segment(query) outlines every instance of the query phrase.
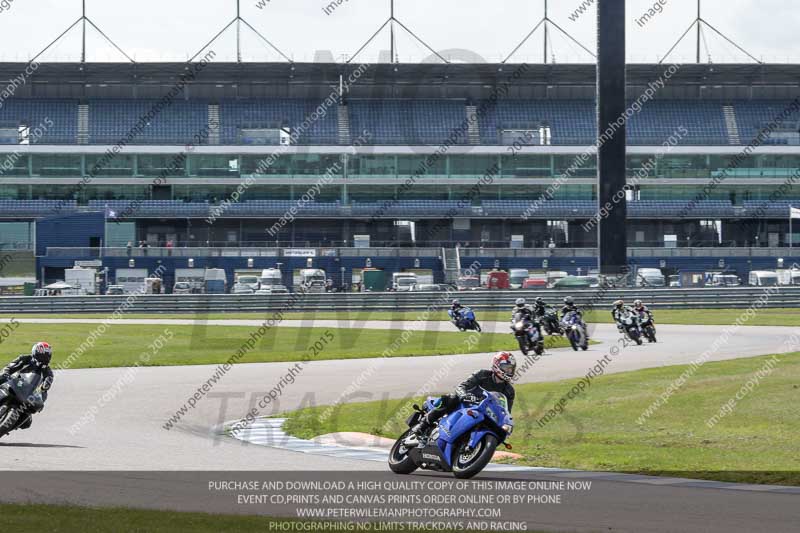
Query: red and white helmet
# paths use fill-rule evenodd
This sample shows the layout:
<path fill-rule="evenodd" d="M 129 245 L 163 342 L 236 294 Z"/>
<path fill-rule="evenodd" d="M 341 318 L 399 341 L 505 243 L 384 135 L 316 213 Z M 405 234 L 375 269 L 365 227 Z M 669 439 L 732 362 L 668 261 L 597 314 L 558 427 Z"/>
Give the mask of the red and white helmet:
<path fill-rule="evenodd" d="M 38 342 L 33 345 L 31 352 L 34 362 L 38 365 L 44 367 L 48 366 L 51 360 L 52 354 L 52 348 L 48 343 L 44 342 Z"/>
<path fill-rule="evenodd" d="M 513 355 L 509 352 L 502 351 L 493 356 L 492 363 L 492 371 L 497 378 L 504 381 L 511 381 L 514 376 L 516 368 L 516 361 Z"/>

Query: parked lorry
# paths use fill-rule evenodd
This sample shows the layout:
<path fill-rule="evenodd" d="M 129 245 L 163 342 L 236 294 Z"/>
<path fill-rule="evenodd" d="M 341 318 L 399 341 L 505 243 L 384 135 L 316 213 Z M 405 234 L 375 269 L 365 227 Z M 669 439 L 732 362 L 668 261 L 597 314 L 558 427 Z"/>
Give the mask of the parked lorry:
<path fill-rule="evenodd" d="M 260 289 L 260 276 L 258 272 L 248 271 L 236 271 L 234 274 L 234 282 L 233 293 L 238 294 L 253 294 Z"/>
<path fill-rule="evenodd" d="M 195 294 L 202 293 L 204 289 L 205 273 L 204 269 L 198 268 L 175 268 L 175 285 L 173 288 L 173 293 L 178 294 Z"/>
<path fill-rule="evenodd" d="M 510 289 L 510 284 L 508 272 L 500 270 L 493 270 L 486 275 L 486 288 L 490 290 L 495 290 Z"/>
<path fill-rule="evenodd" d="M 205 293 L 210 294 L 224 294 L 227 290 L 227 277 L 224 269 L 214 268 L 206 268 L 204 272 L 204 283 Z"/>
<path fill-rule="evenodd" d="M 325 271 L 321 269 L 308 268 L 310 269 L 301 269 L 299 277 L 299 285 L 308 292 L 317 293 L 322 293 L 326 292 L 326 284 L 327 280 Z"/>
<path fill-rule="evenodd" d="M 418 279 L 416 274 L 411 272 L 396 272 L 392 274 L 392 289 L 395 291 L 412 291 L 418 283 Z"/>
<path fill-rule="evenodd" d="M 776 273 L 778 277 L 778 285 L 800 285 L 800 270 L 796 269 L 778 269 Z"/>
<path fill-rule="evenodd" d="M 778 285 L 778 276 L 776 272 L 772 271 L 750 271 L 748 279 L 748 284 L 751 286 L 774 286 Z"/>
<path fill-rule="evenodd" d="M 148 276 L 148 272 L 146 268 L 120 268 L 115 270 L 115 284 L 122 287 L 125 293 L 144 292 L 145 288 L 145 280 Z"/>
<path fill-rule="evenodd" d="M 522 288 L 524 283 L 529 277 L 530 273 L 528 269 L 510 269 L 509 274 L 509 281 L 511 289 L 517 289 Z"/>
<path fill-rule="evenodd" d="M 275 268 L 270 268 L 262 270 L 260 280 L 260 285 L 262 289 L 270 288 L 274 286 L 283 285 L 283 277 L 282 273 L 279 269 Z"/>
<path fill-rule="evenodd" d="M 99 293 L 99 289 L 97 281 L 97 271 L 93 269 L 78 267 L 65 269 L 65 275 L 64 282 L 72 286 L 80 295 L 94 295 Z"/>
<path fill-rule="evenodd" d="M 666 287 L 666 279 L 660 268 L 637 268 L 636 279 L 635 285 L 638 287 Z"/>

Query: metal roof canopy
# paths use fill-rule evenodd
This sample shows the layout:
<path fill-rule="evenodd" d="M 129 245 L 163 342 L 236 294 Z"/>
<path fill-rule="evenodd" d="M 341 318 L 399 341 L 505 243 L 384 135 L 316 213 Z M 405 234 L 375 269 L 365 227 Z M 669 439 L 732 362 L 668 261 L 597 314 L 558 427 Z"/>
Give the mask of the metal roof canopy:
<path fill-rule="evenodd" d="M 372 64 L 366 69 L 354 63 L 261 63 L 209 62 L 191 85 L 217 85 L 232 87 L 242 84 L 304 87 L 323 90 L 325 94 L 344 77 L 357 70 L 362 71 L 356 86 L 451 87 L 475 87 L 489 90 L 497 84 L 506 82 L 515 70 L 520 75 L 511 82 L 515 86 L 561 86 L 594 87 L 596 73 L 594 64 L 563 64 L 555 65 L 529 64 L 523 72 L 517 64 L 435 64 Z M 137 87 L 173 85 L 192 66 L 188 63 L 58 63 L 42 63 L 30 77 L 27 87 L 33 87 L 33 93 L 23 92 L 26 86 L 19 87 L 18 96 L 36 97 L 36 86 L 108 85 Z M 669 86 L 773 86 L 800 87 L 800 64 L 749 64 L 683 64 L 669 81 Z M 657 64 L 630 64 L 627 69 L 629 86 L 647 85 L 663 76 L 666 66 Z M 0 85 L 5 85 L 25 71 L 28 62 L 0 63 Z"/>

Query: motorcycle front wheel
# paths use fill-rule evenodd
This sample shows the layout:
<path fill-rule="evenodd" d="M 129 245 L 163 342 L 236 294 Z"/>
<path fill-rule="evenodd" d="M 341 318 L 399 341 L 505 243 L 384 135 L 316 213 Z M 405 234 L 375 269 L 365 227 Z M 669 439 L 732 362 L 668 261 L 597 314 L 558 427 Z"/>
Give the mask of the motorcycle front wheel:
<path fill-rule="evenodd" d="M 527 356 L 529 352 L 527 342 L 524 338 L 520 337 L 517 337 L 518 343 L 521 351 L 523 355 Z"/>
<path fill-rule="evenodd" d="M 474 322 L 475 330 L 475 331 L 480 332 L 482 331 L 481 328 L 480 324 L 476 321 Z"/>
<path fill-rule="evenodd" d="M 471 478 L 481 472 L 490 461 L 499 443 L 495 435 L 487 434 L 481 440 L 474 449 L 468 449 L 469 441 L 469 434 L 460 442 L 455 451 L 452 469 L 455 477 L 461 479 L 466 479 Z"/>
<path fill-rule="evenodd" d="M 418 468 L 411 458 L 408 453 L 409 451 L 405 446 L 403 442 L 410 433 L 410 429 L 402 434 L 391 448 L 388 461 L 390 469 L 395 473 L 406 475 L 412 473 Z"/>
<path fill-rule="evenodd" d="M 0 438 L 11 432 L 15 428 L 21 414 L 16 409 L 8 407 L 7 405 L 2 405 L 0 408 Z"/>
<path fill-rule="evenodd" d="M 579 347 L 579 343 L 577 339 L 576 340 L 577 333 L 572 332 L 568 335 L 571 346 L 572 347 L 574 351 L 578 351 Z"/>

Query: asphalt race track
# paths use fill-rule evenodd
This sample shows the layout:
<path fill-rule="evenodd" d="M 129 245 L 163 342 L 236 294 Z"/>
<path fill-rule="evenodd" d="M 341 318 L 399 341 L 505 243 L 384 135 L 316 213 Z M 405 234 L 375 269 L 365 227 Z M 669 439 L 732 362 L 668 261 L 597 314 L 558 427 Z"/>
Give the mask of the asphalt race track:
<path fill-rule="evenodd" d="M 215 366 L 162 367 L 95 369 L 59 371 L 45 411 L 36 417 L 31 430 L 14 432 L 0 441 L 0 470 L 48 470 L 46 488 L 0 487 L 0 500 L 134 506 L 215 512 L 202 498 L 192 498 L 192 490 L 202 493 L 202 484 L 193 485 L 157 476 L 156 471 L 377 471 L 391 477 L 386 465 L 369 461 L 314 455 L 244 443 L 221 434 L 222 423 L 241 418 L 266 392 L 276 385 L 294 363 L 236 364 L 170 431 L 163 425 L 214 372 Z M 588 531 L 795 531 L 800 519 L 800 491 L 710 488 L 653 477 L 652 483 L 631 483 L 621 480 L 596 479 L 592 489 L 571 504 L 538 509 L 533 519 L 531 509 L 519 508 L 520 517 L 545 530 Z M 487 354 L 430 357 L 310 361 L 265 415 L 271 415 L 310 404 L 332 404 L 369 364 L 376 369 L 353 402 L 415 394 L 422 382 L 444 365 L 451 368 L 437 389 L 447 391 L 466 375 L 486 365 Z M 722 326 L 659 326 L 659 344 L 624 348 L 607 369 L 608 373 L 692 362 L 718 339 Z M 520 381 L 549 381 L 581 376 L 618 341 L 616 327 L 601 324 L 593 331 L 593 338 L 602 342 L 583 352 L 562 349 L 550 351 Z M 783 343 L 796 329 L 780 327 L 742 327 L 729 341 L 708 357 L 711 361 L 785 352 Z M 316 320 L 314 326 L 400 328 L 402 324 L 377 321 L 366 324 Z M 73 434 L 70 430 L 106 393 L 108 401 Z M 98 472 L 84 475 L 81 482 L 64 480 L 63 470 Z M 109 397 L 109 392 L 126 373 L 130 378 Z M 542 480 L 560 475 L 543 472 L 529 475 Z M 570 477 L 592 479 L 592 473 L 572 473 Z M 484 327 L 504 332 L 505 322 Z M 39 318 L 19 322 L 44 322 Z M 138 471 L 120 474 L 107 471 Z M 300 325 L 287 320 L 283 325 Z M 160 324 L 176 322 L 154 320 Z"/>

